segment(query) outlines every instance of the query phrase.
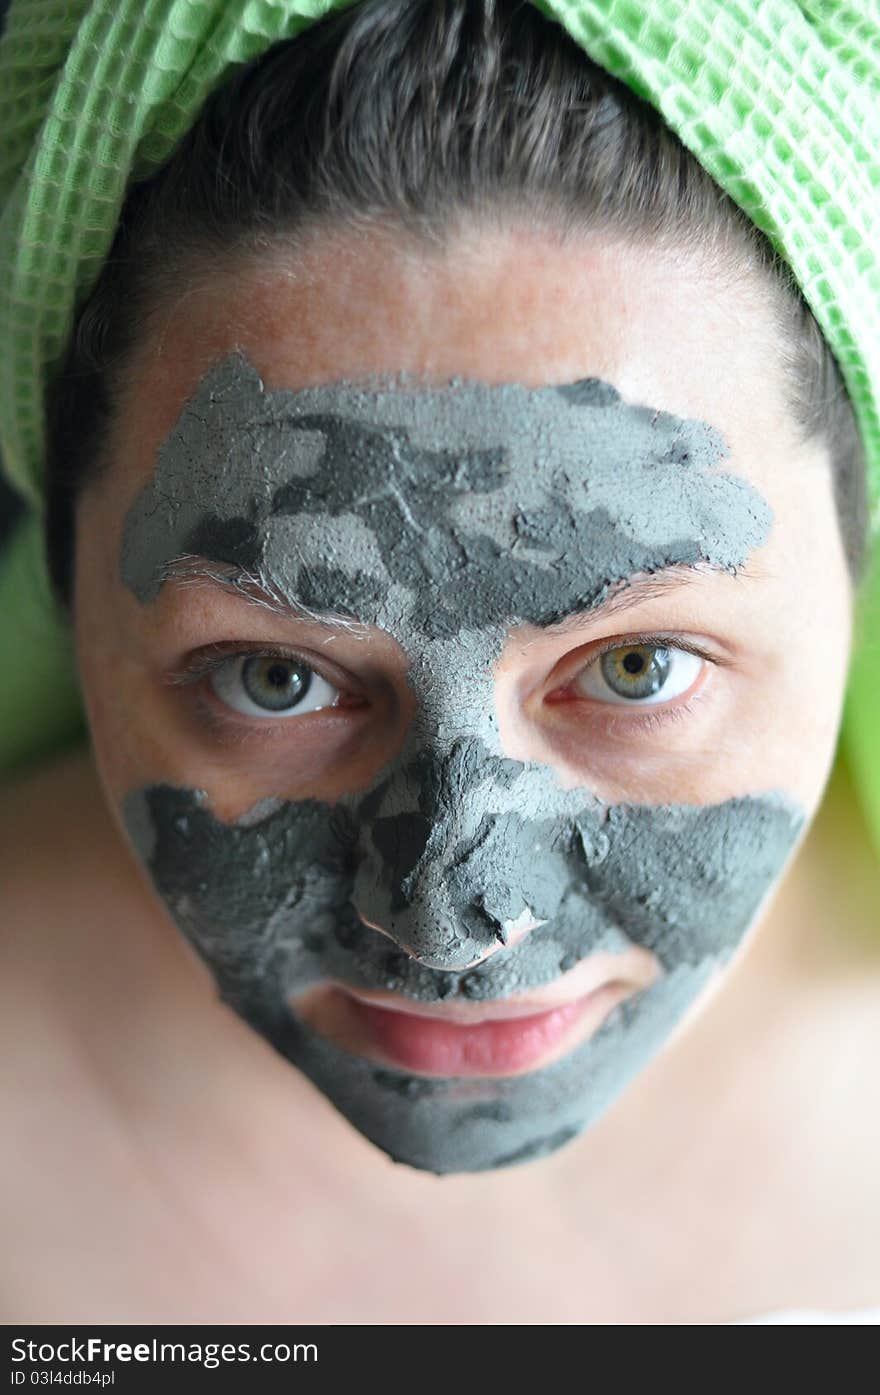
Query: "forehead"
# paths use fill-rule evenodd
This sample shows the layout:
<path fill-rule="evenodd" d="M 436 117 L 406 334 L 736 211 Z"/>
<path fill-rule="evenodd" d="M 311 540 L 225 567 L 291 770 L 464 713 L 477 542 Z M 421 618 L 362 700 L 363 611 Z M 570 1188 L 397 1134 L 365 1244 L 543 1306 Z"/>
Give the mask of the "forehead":
<path fill-rule="evenodd" d="M 611 385 L 594 378 L 539 388 L 458 380 L 428 388 L 404 374 L 295 390 L 267 388 L 244 352 L 236 351 L 218 361 L 198 385 L 157 454 L 155 471 L 127 514 L 122 545 L 122 579 L 143 603 L 156 598 L 168 563 L 190 554 L 247 570 L 297 604 L 435 638 L 521 619 L 544 625 L 599 602 L 611 586 L 639 572 L 704 562 L 732 570 L 766 537 L 772 512 L 747 482 L 721 469 L 728 446 L 710 425 L 625 401 Z"/>
<path fill-rule="evenodd" d="M 448 382 L 457 376 L 489 384 L 570 383 L 589 376 L 614 384 L 628 402 L 652 404 L 685 418 L 711 422 L 723 432 L 740 467 L 764 493 L 774 471 L 762 468 L 770 449 L 790 448 L 778 345 L 774 343 L 775 308 L 765 283 L 748 274 L 722 275 L 716 260 L 693 248 L 671 252 L 659 246 L 631 247 L 596 233 L 562 237 L 549 228 L 520 226 L 506 214 L 503 226 L 464 225 L 437 248 L 398 232 L 328 229 L 292 248 L 280 245 L 247 258 L 205 258 L 178 273 L 179 291 L 163 297 L 144 324 L 119 386 L 111 453 L 116 467 L 147 477 L 159 442 L 168 435 L 203 375 L 238 345 L 271 386 L 299 387 L 362 379 L 366 374 L 410 372 L 424 381 Z"/>

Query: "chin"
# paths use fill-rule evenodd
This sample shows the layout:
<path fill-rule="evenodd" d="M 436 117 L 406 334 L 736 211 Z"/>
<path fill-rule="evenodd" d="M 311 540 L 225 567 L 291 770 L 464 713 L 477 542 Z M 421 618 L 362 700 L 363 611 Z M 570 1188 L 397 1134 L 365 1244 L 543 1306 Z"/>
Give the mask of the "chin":
<path fill-rule="evenodd" d="M 554 1153 L 590 1129 L 664 1046 L 698 997 L 717 975 L 720 960 L 714 955 L 697 964 L 679 966 L 642 991 L 615 1005 L 596 1030 L 553 1061 L 533 1069 L 506 1075 L 433 1076 L 385 1064 L 347 1051 L 300 1020 L 285 1003 L 270 1013 L 244 1004 L 232 1004 L 284 1058 L 299 1069 L 357 1131 L 395 1162 L 439 1175 L 488 1171 L 531 1162 Z"/>

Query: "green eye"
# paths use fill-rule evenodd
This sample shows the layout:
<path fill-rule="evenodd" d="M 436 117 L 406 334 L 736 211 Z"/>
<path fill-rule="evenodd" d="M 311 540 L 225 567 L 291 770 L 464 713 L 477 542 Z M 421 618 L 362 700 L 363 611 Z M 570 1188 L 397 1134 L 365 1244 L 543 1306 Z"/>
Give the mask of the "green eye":
<path fill-rule="evenodd" d="M 337 690 L 300 659 L 266 655 L 235 656 L 214 671 L 210 680 L 214 692 L 223 702 L 244 715 L 262 717 L 295 716 L 332 706 L 339 694 Z"/>
<path fill-rule="evenodd" d="M 256 656 L 246 660 L 242 666 L 240 674 L 242 685 L 248 696 L 258 705 L 274 711 L 283 711 L 300 703 L 310 688 L 313 675 L 311 670 L 303 664 L 275 657 Z"/>
<path fill-rule="evenodd" d="M 640 644 L 608 651 L 601 656 L 600 667 L 603 678 L 617 695 L 628 698 L 647 698 L 655 695 L 662 689 L 668 678 L 672 665 L 670 650 Z"/>
<path fill-rule="evenodd" d="M 703 660 L 697 655 L 676 647 L 643 643 L 633 643 L 615 647 L 606 651 L 583 669 L 574 681 L 573 686 L 584 695 L 603 702 L 622 704 L 639 702 L 645 705 L 671 700 L 689 689 L 700 672 Z"/>

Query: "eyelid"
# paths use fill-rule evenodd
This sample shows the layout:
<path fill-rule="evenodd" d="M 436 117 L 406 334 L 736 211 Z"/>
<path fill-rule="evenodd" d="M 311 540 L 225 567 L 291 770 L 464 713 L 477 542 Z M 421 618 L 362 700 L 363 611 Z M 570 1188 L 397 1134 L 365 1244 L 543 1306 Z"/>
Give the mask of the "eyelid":
<path fill-rule="evenodd" d="M 322 655 L 318 655 L 307 649 L 274 644 L 270 642 L 222 641 L 197 649 L 178 667 L 165 673 L 163 681 L 169 685 L 189 685 L 197 683 L 208 675 L 224 666 L 230 659 L 256 657 L 278 658 L 293 662 L 301 661 L 332 685 L 358 696 L 364 696 L 361 686 L 349 673 L 341 669 Z"/>
<path fill-rule="evenodd" d="M 685 701 L 678 702 L 674 699 L 667 703 L 643 706 L 634 705 L 631 709 L 620 705 L 602 704 L 594 701 L 590 704 L 598 711 L 597 721 L 601 723 L 606 735 L 613 738 L 619 735 L 627 742 L 638 736 L 668 731 L 671 726 L 688 722 L 694 715 L 696 709 L 709 698 L 706 683 L 701 683 Z M 590 699 L 584 699 L 585 703 L 591 703 Z"/>
<path fill-rule="evenodd" d="M 552 691 L 565 686 L 583 669 L 600 660 L 603 655 L 616 649 L 639 645 L 661 648 L 679 649 L 692 654 L 718 667 L 731 667 L 734 661 L 698 643 L 684 635 L 670 632 L 636 632 L 595 641 L 568 652 L 557 665 L 551 680 L 553 684 Z M 560 669 L 565 669 L 565 676 L 561 678 L 555 676 Z M 576 662 L 579 655 L 582 661 Z"/>

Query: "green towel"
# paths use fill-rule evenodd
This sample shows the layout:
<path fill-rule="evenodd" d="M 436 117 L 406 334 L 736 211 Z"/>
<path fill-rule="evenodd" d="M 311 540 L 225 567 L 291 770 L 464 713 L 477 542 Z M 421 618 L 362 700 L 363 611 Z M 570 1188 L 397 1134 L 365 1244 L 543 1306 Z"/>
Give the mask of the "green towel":
<path fill-rule="evenodd" d="M 868 455 L 874 526 L 880 540 L 880 6 L 873 0 L 535 0 L 542 12 L 561 23 L 592 58 L 649 102 L 788 261 L 839 362 L 858 415 Z M 94 283 L 111 242 L 128 182 L 156 171 L 194 120 L 206 96 L 233 68 L 350 0 L 13 0 L 0 50 L 0 448 L 6 473 L 38 512 L 41 504 L 45 377 L 63 349 L 76 308 Z M 0 769 L 67 739 L 79 719 L 67 637 L 51 616 L 36 512 L 4 557 L 0 581 Z M 844 720 L 844 742 L 880 847 L 880 729 L 874 696 L 880 689 L 880 546 L 865 597 Z M 41 578 L 37 589 L 22 584 L 25 576 Z"/>

